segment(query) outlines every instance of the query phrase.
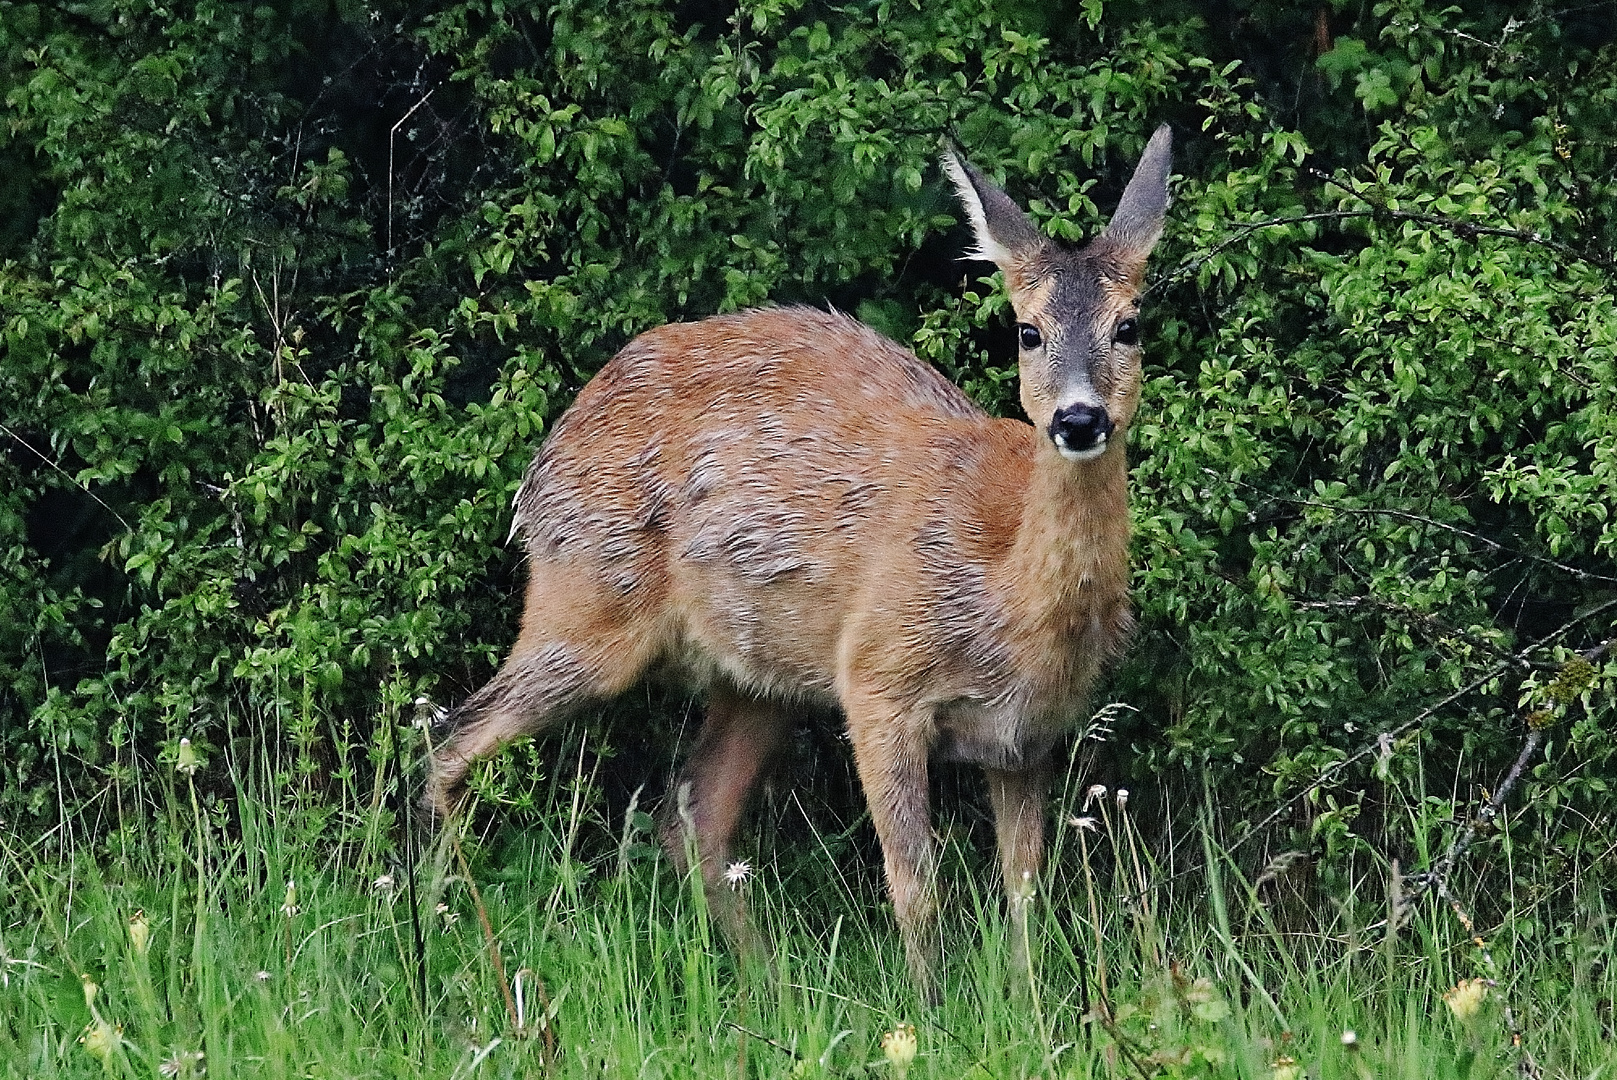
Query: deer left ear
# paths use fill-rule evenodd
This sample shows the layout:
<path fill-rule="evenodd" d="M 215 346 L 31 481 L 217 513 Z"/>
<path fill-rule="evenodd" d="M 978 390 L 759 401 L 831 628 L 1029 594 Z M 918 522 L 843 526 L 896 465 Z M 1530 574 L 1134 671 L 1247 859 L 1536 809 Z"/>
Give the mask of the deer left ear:
<path fill-rule="evenodd" d="M 1158 127 L 1147 145 L 1109 225 L 1099 239 L 1130 262 L 1143 263 L 1150 254 L 1162 234 L 1169 199 L 1168 180 L 1171 164 L 1171 130 L 1166 124 Z"/>

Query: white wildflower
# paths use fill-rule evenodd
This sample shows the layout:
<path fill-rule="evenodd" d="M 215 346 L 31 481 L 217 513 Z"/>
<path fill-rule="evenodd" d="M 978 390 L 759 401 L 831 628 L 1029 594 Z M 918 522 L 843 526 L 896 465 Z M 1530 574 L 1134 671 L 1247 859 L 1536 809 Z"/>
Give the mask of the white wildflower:
<path fill-rule="evenodd" d="M 159 1065 L 158 1071 L 163 1077 L 178 1077 L 200 1075 L 205 1071 L 203 1063 L 205 1058 L 204 1052 L 199 1050 L 194 1052 L 177 1051 Z"/>
<path fill-rule="evenodd" d="M 738 890 L 744 886 L 754 874 L 753 870 L 747 862 L 738 860 L 730 863 L 725 870 L 723 876 L 724 881 L 734 890 Z"/>

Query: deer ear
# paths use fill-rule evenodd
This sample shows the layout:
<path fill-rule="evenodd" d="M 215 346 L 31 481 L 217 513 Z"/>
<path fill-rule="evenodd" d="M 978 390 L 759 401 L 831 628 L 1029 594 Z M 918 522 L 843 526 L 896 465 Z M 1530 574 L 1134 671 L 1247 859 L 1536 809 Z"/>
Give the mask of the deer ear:
<path fill-rule="evenodd" d="M 976 248 L 964 257 L 991 260 L 1008 274 L 1028 256 L 1044 245 L 1045 239 L 1036 227 L 1010 198 L 982 174 L 951 151 L 945 150 L 941 163 L 953 183 L 970 220 L 975 236 Z"/>
<path fill-rule="evenodd" d="M 1144 263 L 1162 234 L 1168 201 L 1168 180 L 1171 164 L 1171 129 L 1165 124 L 1158 127 L 1147 145 L 1109 225 L 1100 239 L 1129 260 Z"/>

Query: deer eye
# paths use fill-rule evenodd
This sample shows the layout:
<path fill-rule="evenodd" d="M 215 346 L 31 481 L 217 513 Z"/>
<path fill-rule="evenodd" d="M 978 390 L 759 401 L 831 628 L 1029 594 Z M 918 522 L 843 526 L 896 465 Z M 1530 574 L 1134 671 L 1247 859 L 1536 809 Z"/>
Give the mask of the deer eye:
<path fill-rule="evenodd" d="M 1020 344 L 1023 349 L 1030 350 L 1039 348 L 1043 342 L 1039 331 L 1035 326 L 1028 324 L 1019 324 L 1018 328 Z"/>
<path fill-rule="evenodd" d="M 1139 340 L 1139 331 L 1137 320 L 1132 317 L 1119 322 L 1114 332 L 1114 340 L 1118 343 L 1131 346 L 1137 344 Z"/>

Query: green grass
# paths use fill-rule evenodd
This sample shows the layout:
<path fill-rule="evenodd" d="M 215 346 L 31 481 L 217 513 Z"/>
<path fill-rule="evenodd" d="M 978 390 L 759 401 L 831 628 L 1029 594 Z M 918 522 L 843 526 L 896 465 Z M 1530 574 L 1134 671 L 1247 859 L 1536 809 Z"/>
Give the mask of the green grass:
<path fill-rule="evenodd" d="M 1052 1077 L 1477 1078 L 1517 1074 L 1506 1009 L 1545 1077 L 1609 1077 L 1617 953 L 1607 912 L 1591 897 L 1577 926 L 1553 941 L 1492 931 L 1480 949 L 1442 904 L 1422 904 L 1398 936 L 1348 925 L 1340 907 L 1272 909 L 1231 867 L 1210 828 L 1200 837 L 1209 870 L 1173 879 L 1113 805 L 1088 833 L 1064 817 L 1055 830 L 1048 885 L 1033 918 L 1033 989 L 1006 970 L 1005 924 L 984 853 L 962 843 L 949 846 L 947 991 L 941 1007 L 924 1009 L 910 992 L 890 915 L 881 907 L 879 870 L 826 841 L 765 849 L 744 889 L 775 945 L 768 968 L 738 966 L 709 923 L 699 894 L 657 853 L 643 812 L 615 824 L 591 819 L 586 798 L 555 797 L 545 826 L 466 842 L 476 895 L 444 843 L 417 870 L 424 956 L 418 954 L 383 795 L 325 806 L 242 781 L 231 800 L 199 801 L 183 775 L 151 800 L 166 811 L 89 841 L 90 822 L 28 842 L 7 834 L 0 865 L 0 1077 L 136 1076 L 289 1077 L 889 1077 L 900 1073 L 882 1054 L 882 1036 L 904 1022 L 915 1024 L 918 1050 L 909 1077 Z M 1497 984 L 1467 1021 L 1453 1017 L 1442 995 L 1462 978 L 1492 975 Z M 499 970 L 481 921 L 485 913 L 497 944 Z"/>

